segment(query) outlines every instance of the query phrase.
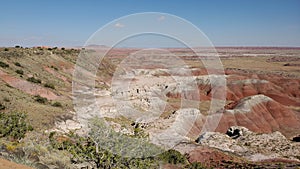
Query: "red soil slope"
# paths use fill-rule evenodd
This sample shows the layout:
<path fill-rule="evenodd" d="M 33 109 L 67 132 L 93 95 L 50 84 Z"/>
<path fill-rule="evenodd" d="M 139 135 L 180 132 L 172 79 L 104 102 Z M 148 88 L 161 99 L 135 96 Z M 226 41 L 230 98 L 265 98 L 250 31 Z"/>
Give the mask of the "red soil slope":
<path fill-rule="evenodd" d="M 40 86 L 32 83 L 25 80 L 20 79 L 12 76 L 0 70 L 0 79 L 1 79 L 11 86 L 20 90 L 28 94 L 33 95 L 39 95 L 46 98 L 50 100 L 53 100 L 58 99 L 58 96 L 50 90 Z"/>
<path fill-rule="evenodd" d="M 262 133 L 269 133 L 275 131 L 279 131 L 288 137 L 290 137 L 300 132 L 300 121 L 298 117 L 297 113 L 268 97 L 263 95 L 257 95 L 251 97 L 245 98 L 238 102 L 236 104 L 231 110 L 225 110 L 225 111 L 217 128 L 216 131 L 223 132 L 224 134 L 229 127 L 234 125 L 243 126 L 255 132 Z"/>

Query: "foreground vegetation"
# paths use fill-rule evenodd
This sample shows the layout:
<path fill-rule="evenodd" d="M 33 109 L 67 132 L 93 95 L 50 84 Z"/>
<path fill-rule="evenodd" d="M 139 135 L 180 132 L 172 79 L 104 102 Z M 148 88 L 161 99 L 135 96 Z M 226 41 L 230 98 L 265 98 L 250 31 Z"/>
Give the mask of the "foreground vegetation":
<path fill-rule="evenodd" d="M 134 143 L 130 145 L 144 144 L 140 147 L 152 146 L 150 150 L 154 150 L 157 147 L 144 142 L 134 142 L 135 136 L 140 138 L 135 140 L 140 140 L 141 134 L 131 137 L 122 137 L 117 133 L 109 130 L 110 137 L 105 138 L 100 136 L 102 135 L 105 127 L 102 122 L 98 120 L 94 120 L 92 124 L 90 133 L 85 137 L 80 136 L 74 132 L 64 133 L 50 132 L 49 134 L 37 132 L 34 132 L 32 127 L 27 122 L 26 113 L 12 112 L 6 113 L 0 112 L 0 145 L 1 149 L 0 150 L 2 157 L 36 168 L 47 168 L 49 166 L 56 166 L 59 168 L 77 168 L 84 165 L 95 168 L 135 168 L 139 169 L 144 168 L 158 168 L 166 164 L 171 164 L 185 168 L 198 169 L 203 168 L 201 164 L 190 164 L 185 156 L 174 150 L 163 151 L 159 154 L 154 156 L 141 156 L 137 158 L 134 156 L 124 156 L 120 150 L 124 147 L 124 138 L 130 138 L 126 140 Z M 108 143 L 114 143 L 112 147 L 122 147 L 113 152 L 105 145 L 106 139 L 113 139 Z"/>

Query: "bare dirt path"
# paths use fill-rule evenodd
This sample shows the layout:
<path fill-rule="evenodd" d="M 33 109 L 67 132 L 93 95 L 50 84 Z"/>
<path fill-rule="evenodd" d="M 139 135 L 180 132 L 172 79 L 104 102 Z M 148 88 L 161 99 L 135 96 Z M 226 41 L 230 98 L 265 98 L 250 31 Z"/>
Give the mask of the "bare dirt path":
<path fill-rule="evenodd" d="M 24 165 L 18 164 L 17 164 L 13 162 L 3 159 L 0 158 L 0 168 L 3 169 L 34 169 L 32 168 Z"/>

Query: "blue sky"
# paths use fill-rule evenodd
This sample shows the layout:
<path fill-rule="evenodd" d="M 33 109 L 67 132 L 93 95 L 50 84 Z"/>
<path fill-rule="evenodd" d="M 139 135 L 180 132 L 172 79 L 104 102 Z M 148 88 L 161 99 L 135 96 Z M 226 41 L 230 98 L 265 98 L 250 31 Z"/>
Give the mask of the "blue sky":
<path fill-rule="evenodd" d="M 0 46 L 16 46 L 14 45 L 31 46 L 41 45 L 50 46 L 76 46 L 83 45 L 91 35 L 106 24 L 120 17 L 131 14 L 141 12 L 160 12 L 172 14 L 188 20 L 204 32 L 215 46 L 295 46 L 300 47 L 300 0 L 234 0 L 190 1 L 166 0 L 162 1 L 154 0 L 150 1 L 140 0 L 126 0 L 112 1 L 106 0 L 102 1 L 98 0 L 54 0 L 50 1 L 34 0 L 7 0 L 1 2 L 0 11 Z M 144 24 L 139 22 L 140 26 Z"/>

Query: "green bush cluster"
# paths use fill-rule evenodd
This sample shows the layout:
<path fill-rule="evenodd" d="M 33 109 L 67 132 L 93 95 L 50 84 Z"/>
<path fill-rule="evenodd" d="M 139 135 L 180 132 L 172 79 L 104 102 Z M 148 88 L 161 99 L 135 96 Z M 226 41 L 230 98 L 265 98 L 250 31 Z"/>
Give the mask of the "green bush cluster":
<path fill-rule="evenodd" d="M 187 163 L 187 161 L 186 157 L 179 152 L 175 150 L 171 149 L 167 151 L 166 151 L 159 155 L 159 157 L 162 161 L 172 164 L 183 164 Z"/>
<path fill-rule="evenodd" d="M 10 66 L 8 64 L 1 61 L 0 62 L 0 67 L 6 68 Z"/>
<path fill-rule="evenodd" d="M 138 124 L 135 124 L 134 128 L 133 132 L 134 130 L 134 136 L 140 138 L 148 137 L 148 133 L 147 135 L 142 128 L 141 129 L 140 124 L 136 123 Z"/>
<path fill-rule="evenodd" d="M 55 102 L 51 105 L 54 107 L 62 107 L 62 104 L 59 102 Z"/>
<path fill-rule="evenodd" d="M 39 102 L 40 103 L 44 104 L 48 102 L 48 99 L 40 96 L 41 95 L 36 95 L 35 97 L 35 101 Z"/>
<path fill-rule="evenodd" d="M 17 72 L 15 73 L 22 75 L 24 75 L 24 71 L 20 69 L 19 69 L 15 71 Z"/>
<path fill-rule="evenodd" d="M 45 85 L 44 83 L 44 87 L 51 88 L 51 89 L 55 89 L 55 88 L 54 84 L 50 83 L 46 83 Z"/>
<path fill-rule="evenodd" d="M 116 154 L 111 152 L 107 147 L 100 147 L 103 145 L 98 143 L 98 144 L 90 137 L 81 137 L 71 132 L 63 136 L 58 134 L 52 131 L 49 136 L 50 143 L 54 149 L 59 150 L 68 151 L 72 155 L 71 160 L 74 164 L 85 162 L 94 163 L 97 168 L 125 168 L 123 169 L 131 168 L 135 168 L 139 169 L 142 168 L 149 169 L 153 169 L 160 168 L 162 164 L 173 164 L 181 167 L 187 169 L 204 169 L 201 163 L 189 163 L 186 157 L 179 152 L 172 149 L 164 152 L 156 156 L 144 157 L 141 158 L 125 157 L 120 154 Z"/>
<path fill-rule="evenodd" d="M 0 137 L 7 137 L 14 140 L 19 140 L 25 137 L 25 135 L 28 131 L 32 131 L 33 129 L 33 127 L 32 126 L 27 124 L 26 121 L 27 114 L 18 112 L 5 113 L 1 112 L 0 115 Z"/>
<path fill-rule="evenodd" d="M 22 67 L 20 63 L 18 62 L 13 63 L 16 65 L 14 66 Z"/>
<path fill-rule="evenodd" d="M 52 68 L 57 71 L 58 71 L 58 68 L 52 65 L 51 64 L 51 68 Z"/>
<path fill-rule="evenodd" d="M 2 104 L 0 102 L 0 110 L 3 110 L 7 108 Z"/>
<path fill-rule="evenodd" d="M 137 136 L 132 136 L 133 138 L 127 136 L 123 137 L 117 133 L 109 130 L 105 128 L 105 124 L 100 120 L 93 120 L 90 124 L 91 130 L 87 137 L 82 137 L 72 132 L 63 135 L 59 135 L 54 132 L 50 133 L 49 138 L 51 144 L 54 149 L 59 150 L 68 151 L 71 155 L 71 161 L 76 164 L 77 163 L 87 162 L 95 164 L 96 168 L 141 168 L 150 169 L 159 168 L 165 164 L 172 164 L 182 167 L 180 168 L 199 169 L 203 169 L 202 165 L 199 163 L 194 163 L 190 164 L 185 156 L 179 152 L 175 150 L 161 151 L 162 153 L 155 156 L 150 156 L 154 153 L 147 155 L 136 155 L 130 154 L 131 156 L 126 155 L 122 150 L 127 148 L 129 149 L 124 151 L 132 151 L 133 149 L 137 150 L 138 147 L 147 147 L 147 151 L 151 151 L 157 147 L 152 146 L 151 148 L 146 142 L 141 143 L 135 141 L 142 139 Z M 156 149 L 155 152 L 159 152 Z M 108 147 L 111 145 L 113 147 Z M 134 147 L 131 147 L 132 144 Z M 102 135 L 105 134 L 106 136 Z M 116 148 L 119 147 L 120 149 Z M 140 158 L 133 158 L 138 157 Z"/>
<path fill-rule="evenodd" d="M 146 158 L 140 159 L 142 158 L 135 158 L 123 157 L 119 155 L 114 154 L 107 150 L 100 147 L 101 145 L 97 144 L 89 137 L 86 138 L 77 136 L 73 133 L 68 133 L 68 138 L 61 142 L 57 141 L 55 137 L 55 133 L 51 132 L 49 136 L 50 141 L 53 148 L 60 150 L 65 150 L 71 153 L 72 157 L 71 161 L 75 163 L 90 162 L 96 164 L 96 167 L 100 169 L 101 168 L 155 168 L 159 167 L 157 162 L 153 157 Z"/>
<path fill-rule="evenodd" d="M 33 77 L 29 77 L 28 79 L 27 77 L 27 81 L 34 83 L 41 83 L 41 80 L 39 79 L 37 79 Z"/>
<path fill-rule="evenodd" d="M 5 98 L 4 96 L 3 101 L 8 102 L 10 102 L 10 99 L 6 97 Z"/>

